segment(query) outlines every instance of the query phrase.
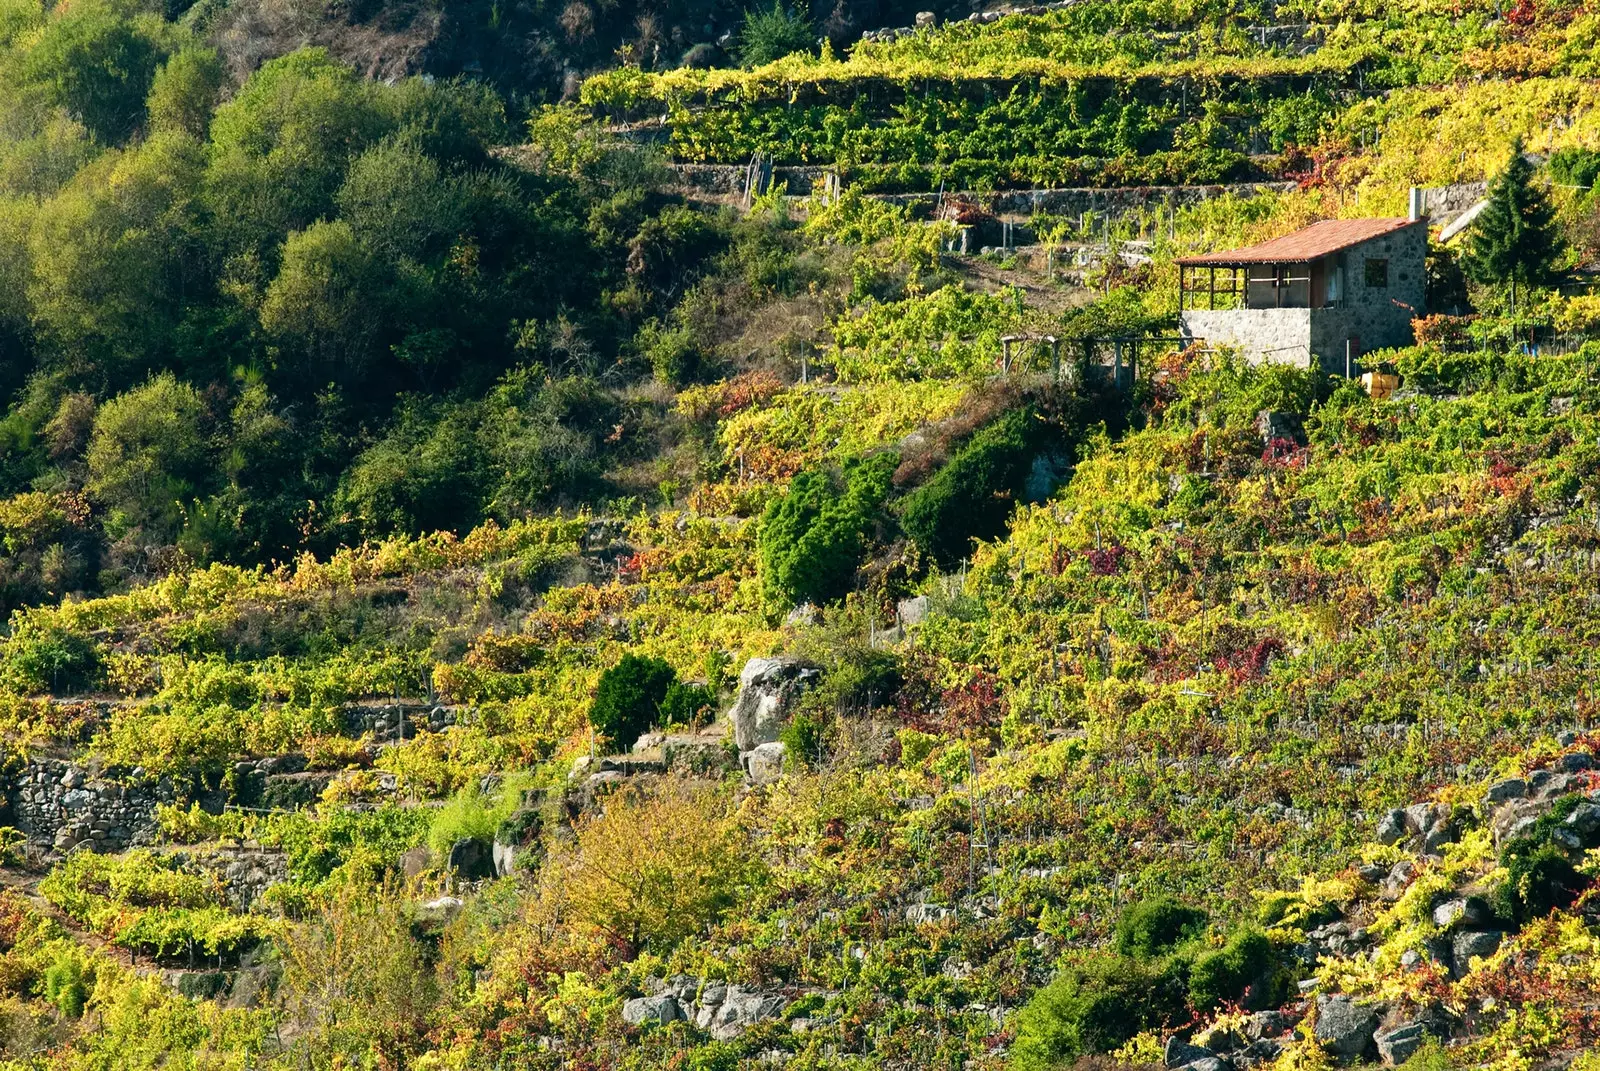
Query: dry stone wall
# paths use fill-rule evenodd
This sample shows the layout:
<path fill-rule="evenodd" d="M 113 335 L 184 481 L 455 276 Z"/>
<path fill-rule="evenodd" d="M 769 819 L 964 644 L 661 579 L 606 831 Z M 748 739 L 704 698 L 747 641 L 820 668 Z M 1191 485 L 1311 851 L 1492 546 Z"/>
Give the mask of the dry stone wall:
<path fill-rule="evenodd" d="M 171 803 L 175 797 L 170 780 L 133 777 L 123 780 L 99 776 L 90 768 L 64 760 L 43 758 L 30 761 L 6 780 L 5 791 L 9 823 L 27 837 L 30 849 L 41 852 L 65 852 L 83 844 L 98 852 L 112 852 L 153 842 L 156 830 L 154 811 L 158 803 Z"/>

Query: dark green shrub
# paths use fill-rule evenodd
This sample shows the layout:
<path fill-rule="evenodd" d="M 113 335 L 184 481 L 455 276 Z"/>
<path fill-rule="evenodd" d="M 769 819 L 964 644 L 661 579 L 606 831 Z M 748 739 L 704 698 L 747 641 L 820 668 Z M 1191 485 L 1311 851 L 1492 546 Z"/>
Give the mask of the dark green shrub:
<path fill-rule="evenodd" d="M 1580 147 L 1568 147 L 1557 151 L 1549 157 L 1548 166 L 1551 179 L 1558 184 L 1587 189 L 1593 188 L 1600 177 L 1600 152 Z"/>
<path fill-rule="evenodd" d="M 1249 1007 L 1263 1007 L 1284 995 L 1285 982 L 1276 952 L 1268 938 L 1259 931 L 1246 928 L 1234 932 L 1224 947 L 1201 954 L 1193 962 L 1189 970 L 1189 1000 L 1196 1011 L 1207 1012 L 1226 1002 L 1240 1002 Z"/>
<path fill-rule="evenodd" d="M 748 67 L 763 65 L 797 52 L 808 52 L 816 42 L 816 33 L 804 11 L 794 8 L 785 8 L 780 0 L 775 0 L 770 10 L 754 9 L 747 11 L 739 40 L 739 57 L 742 64 Z"/>
<path fill-rule="evenodd" d="M 626 748 L 659 720 L 663 703 L 676 680 L 676 673 L 668 663 L 660 659 L 627 654 L 616 665 L 602 673 L 590 711 L 590 723 L 596 731 L 616 746 Z"/>
<path fill-rule="evenodd" d="M 868 710 L 891 703 L 904 681 L 901 660 L 892 652 L 870 648 L 858 643 L 835 649 L 827 661 L 822 679 L 807 696 L 807 705 L 818 710 Z"/>
<path fill-rule="evenodd" d="M 761 571 L 767 596 L 779 607 L 807 601 L 820 604 L 842 597 L 849 589 L 867 542 L 867 537 L 888 492 L 889 482 L 896 460 L 893 455 L 881 455 L 848 467 L 842 482 L 830 472 L 814 470 L 797 474 L 785 496 L 773 501 L 766 510 L 759 539 Z"/>
<path fill-rule="evenodd" d="M 1064 968 L 1050 984 L 1037 992 L 1018 1016 L 1018 1037 L 1012 1049 L 1012 1067 L 1018 1071 L 1042 1071 L 1063 1066 L 1083 1056 L 1115 1050 L 1141 1031 L 1166 1025 L 1183 1014 L 1182 990 L 1172 966 L 1153 967 L 1127 957 L 1102 955 Z"/>
<path fill-rule="evenodd" d="M 976 433 L 929 482 L 905 498 L 901 512 L 902 526 L 919 547 L 945 569 L 954 566 L 970 552 L 972 539 L 991 539 L 1003 534 L 1018 497 L 1022 494 L 1035 449 L 1032 411 L 1018 408 Z"/>
<path fill-rule="evenodd" d="M 714 697 L 708 688 L 699 684 L 674 681 L 668 688 L 660 704 L 660 725 L 689 725 L 705 718 L 707 714 L 715 711 Z"/>
<path fill-rule="evenodd" d="M 1495 906 L 1500 915 L 1520 925 L 1568 907 L 1589 883 L 1589 879 L 1580 873 L 1557 846 L 1529 837 L 1516 839 L 1502 852 L 1501 863 L 1508 871 L 1507 878 L 1497 892 Z"/>
<path fill-rule="evenodd" d="M 797 713 L 780 733 L 780 740 L 785 746 L 788 761 L 807 766 L 819 763 L 825 757 L 827 726 L 821 721 L 806 713 Z"/>
<path fill-rule="evenodd" d="M 1137 902 L 1126 909 L 1117 923 L 1114 946 L 1119 953 L 1140 958 L 1150 958 L 1165 954 L 1184 941 L 1200 936 L 1207 921 L 1206 912 L 1186 905 L 1168 896 L 1159 896 Z"/>

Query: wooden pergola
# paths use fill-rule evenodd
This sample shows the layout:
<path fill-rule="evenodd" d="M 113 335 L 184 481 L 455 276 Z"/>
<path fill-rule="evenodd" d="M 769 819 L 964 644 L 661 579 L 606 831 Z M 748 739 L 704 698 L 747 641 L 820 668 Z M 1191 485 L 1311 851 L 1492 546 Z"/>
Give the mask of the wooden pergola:
<path fill-rule="evenodd" d="M 1199 309 L 1236 309 L 1248 307 L 1248 287 L 1252 284 L 1271 285 L 1274 296 L 1274 307 L 1284 307 L 1286 294 L 1293 283 L 1311 283 L 1309 266 L 1288 264 L 1238 265 L 1222 264 L 1189 265 L 1180 262 L 1180 310 Z M 1265 274 L 1251 275 L 1252 266 Z"/>

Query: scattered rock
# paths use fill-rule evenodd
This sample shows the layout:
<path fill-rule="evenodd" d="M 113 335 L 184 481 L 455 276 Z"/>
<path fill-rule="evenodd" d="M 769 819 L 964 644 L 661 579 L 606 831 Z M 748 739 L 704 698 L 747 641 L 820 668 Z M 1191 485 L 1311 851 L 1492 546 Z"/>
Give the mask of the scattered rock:
<path fill-rule="evenodd" d="M 813 625 L 817 624 L 820 619 L 820 615 L 816 606 L 809 602 L 805 602 L 795 607 L 786 615 L 785 626 L 795 627 Z"/>
<path fill-rule="evenodd" d="M 781 742 L 764 743 L 741 755 L 741 762 L 749 779 L 753 784 L 760 785 L 768 784 L 778 780 L 782 777 L 786 753 L 786 745 Z"/>
<path fill-rule="evenodd" d="M 1334 996 L 1319 1001 L 1314 1036 L 1330 1053 L 1342 1059 L 1355 1059 L 1363 1055 L 1372 1042 L 1378 1019 L 1372 1010 L 1357 1004 L 1348 997 Z"/>
<path fill-rule="evenodd" d="M 1533 825 L 1544 812 L 1544 808 L 1533 800 L 1521 799 L 1508 802 L 1495 811 L 1491 821 L 1491 831 L 1498 845 L 1516 838 Z"/>
<path fill-rule="evenodd" d="M 1485 795 L 1484 799 L 1487 804 L 1497 804 L 1523 798 L 1527 795 L 1528 789 L 1527 782 L 1519 778 L 1512 778 L 1495 783 L 1490 786 Z"/>
<path fill-rule="evenodd" d="M 731 1040 L 759 1022 L 777 1018 L 788 1004 L 782 996 L 765 994 L 736 987 L 728 987 L 722 1000 L 711 1017 L 708 1028 L 714 1040 Z"/>
<path fill-rule="evenodd" d="M 461 899 L 453 896 L 444 896 L 418 905 L 415 915 L 416 921 L 423 926 L 438 927 L 448 925 L 462 910 L 464 903 Z"/>
<path fill-rule="evenodd" d="M 905 911 L 906 922 L 916 925 L 933 924 L 952 917 L 957 913 L 951 907 L 922 903 L 909 905 Z"/>
<path fill-rule="evenodd" d="M 1490 913 L 1485 903 L 1477 897 L 1465 897 L 1447 900 L 1434 908 L 1433 917 L 1434 923 L 1444 929 L 1458 924 L 1463 928 L 1473 928 L 1481 926 L 1490 921 Z"/>
<path fill-rule="evenodd" d="M 1405 838 L 1408 832 L 1407 812 L 1397 809 L 1389 812 L 1380 820 L 1376 833 L 1377 841 L 1386 846 L 1394 845 Z"/>
<path fill-rule="evenodd" d="M 492 850 L 488 842 L 474 838 L 462 838 L 454 843 L 450 850 L 446 867 L 464 880 L 477 880 L 495 877 L 495 868 Z"/>
<path fill-rule="evenodd" d="M 1431 1025 L 1421 1020 L 1403 1024 L 1390 1030 L 1377 1033 L 1374 1038 L 1381 1059 L 1389 1066 L 1396 1066 L 1403 1063 L 1423 1047 L 1429 1037 L 1435 1035 Z"/>
<path fill-rule="evenodd" d="M 1271 445 L 1274 441 L 1283 440 L 1291 442 L 1298 446 L 1306 446 L 1307 440 L 1302 419 L 1299 415 L 1291 412 L 1261 410 L 1257 415 L 1256 428 L 1262 438 L 1263 445 Z"/>
<path fill-rule="evenodd" d="M 1582 837 L 1589 838 L 1600 832 L 1600 804 L 1592 802 L 1585 802 L 1578 805 L 1567 818 L 1566 823 L 1570 827 Z"/>
<path fill-rule="evenodd" d="M 420 845 L 407 850 L 400 858 L 400 863 L 402 874 L 407 880 L 414 879 L 427 871 L 431 863 L 431 854 L 426 846 Z"/>
<path fill-rule="evenodd" d="M 932 28 L 937 25 L 937 17 L 935 13 L 931 11 L 918 11 L 914 17 L 914 25 L 917 29 Z"/>
<path fill-rule="evenodd" d="M 1554 764 L 1554 768 L 1560 771 L 1568 773 L 1577 773 L 1589 770 L 1593 767 L 1593 757 L 1586 752 L 1573 752 L 1560 756 Z"/>
<path fill-rule="evenodd" d="M 1504 935 L 1498 931 L 1477 931 L 1459 933 L 1454 938 L 1451 944 L 1453 974 L 1458 977 L 1465 975 L 1470 968 L 1472 959 L 1492 956 L 1498 949 Z"/>
<path fill-rule="evenodd" d="M 1164 1062 L 1168 1068 L 1185 1067 L 1199 1060 L 1214 1058 L 1215 1054 L 1211 1050 L 1191 1043 L 1174 1036 L 1167 1040 L 1164 1051 Z"/>

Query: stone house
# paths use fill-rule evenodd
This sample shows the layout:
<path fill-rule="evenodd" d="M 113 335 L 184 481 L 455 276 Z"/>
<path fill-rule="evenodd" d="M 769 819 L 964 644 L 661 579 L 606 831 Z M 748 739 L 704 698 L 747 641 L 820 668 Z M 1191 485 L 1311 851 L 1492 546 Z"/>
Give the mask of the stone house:
<path fill-rule="evenodd" d="M 1411 320 L 1424 315 L 1427 220 L 1415 217 L 1324 220 L 1288 235 L 1245 248 L 1180 258 L 1180 332 L 1185 341 L 1235 348 L 1253 363 L 1277 362 L 1349 375 L 1357 373 L 1362 352 L 1413 344 Z"/>

